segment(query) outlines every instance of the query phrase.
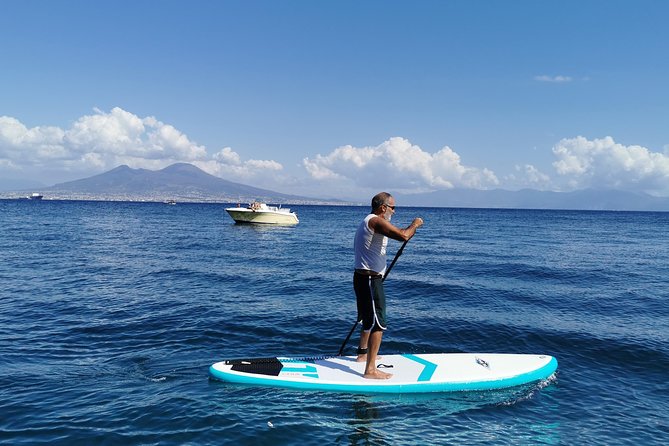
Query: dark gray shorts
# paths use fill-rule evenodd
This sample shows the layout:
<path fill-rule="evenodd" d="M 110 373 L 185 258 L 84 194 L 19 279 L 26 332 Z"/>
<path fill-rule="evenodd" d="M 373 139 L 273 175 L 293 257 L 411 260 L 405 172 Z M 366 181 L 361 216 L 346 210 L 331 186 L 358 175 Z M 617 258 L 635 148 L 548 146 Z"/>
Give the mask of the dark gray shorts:
<path fill-rule="evenodd" d="M 353 281 L 357 304 L 358 317 L 358 321 L 362 321 L 362 325 L 363 329 L 372 331 L 385 330 L 387 326 L 386 321 L 386 301 L 384 291 L 382 276 L 371 276 L 360 274 L 355 272 Z"/>

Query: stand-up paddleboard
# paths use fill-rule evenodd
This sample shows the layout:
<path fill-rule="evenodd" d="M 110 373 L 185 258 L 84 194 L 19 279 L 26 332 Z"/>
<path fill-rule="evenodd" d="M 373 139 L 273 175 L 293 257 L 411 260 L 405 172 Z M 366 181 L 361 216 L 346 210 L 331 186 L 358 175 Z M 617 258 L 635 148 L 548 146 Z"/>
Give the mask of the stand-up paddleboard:
<path fill-rule="evenodd" d="M 218 380 L 235 383 L 328 391 L 371 393 L 417 393 L 485 390 L 511 387 L 546 379 L 557 370 L 557 361 L 554 357 L 546 355 L 467 353 L 451 353 L 447 354 L 418 354 L 384 355 L 377 362 L 377 368 L 394 375 L 389 379 L 381 380 L 363 378 L 365 363 L 357 362 L 354 356 L 341 356 L 314 358 L 296 358 L 284 357 L 228 360 L 213 364 L 209 370 L 211 377 Z"/>

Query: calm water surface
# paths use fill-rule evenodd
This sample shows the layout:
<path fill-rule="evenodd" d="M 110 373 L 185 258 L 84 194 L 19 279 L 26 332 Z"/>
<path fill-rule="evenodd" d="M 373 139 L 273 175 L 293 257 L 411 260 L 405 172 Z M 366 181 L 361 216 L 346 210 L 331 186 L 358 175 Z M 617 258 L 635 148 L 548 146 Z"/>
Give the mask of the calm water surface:
<path fill-rule="evenodd" d="M 404 227 L 417 215 L 427 222 L 406 248 L 388 280 L 389 324 L 381 353 L 482 352 L 547 353 L 559 359 L 558 377 L 548 382 L 503 391 L 411 396 L 370 396 L 238 386 L 208 380 L 207 369 L 213 362 L 232 357 L 336 354 L 356 315 L 351 280 L 353 232 L 368 210 L 362 207 L 296 206 L 301 222 L 297 227 L 236 226 L 224 211 L 225 205 L 34 201 L 0 201 L 0 442 L 13 445 L 28 444 L 278 444 L 396 445 L 401 444 L 669 444 L 669 213 L 593 212 L 398 208 L 393 222 Z M 391 241 L 391 257 L 400 245 Z"/>

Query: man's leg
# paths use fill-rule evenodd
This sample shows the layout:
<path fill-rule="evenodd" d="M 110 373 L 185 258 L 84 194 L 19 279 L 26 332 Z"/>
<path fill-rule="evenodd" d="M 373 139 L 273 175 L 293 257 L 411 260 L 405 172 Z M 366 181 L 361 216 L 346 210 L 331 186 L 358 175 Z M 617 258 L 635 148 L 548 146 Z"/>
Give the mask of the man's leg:
<path fill-rule="evenodd" d="M 369 335 L 367 359 L 365 370 L 364 377 L 370 379 L 389 379 L 392 375 L 392 374 L 380 371 L 376 367 L 376 361 L 378 352 L 381 344 L 383 332 L 382 330 L 376 330 Z"/>
<path fill-rule="evenodd" d="M 368 349 L 368 343 L 370 336 L 370 332 L 363 329 L 361 329 L 359 345 L 359 351 Z M 362 353 L 358 352 L 357 362 L 365 362 L 367 358 L 367 353 Z"/>

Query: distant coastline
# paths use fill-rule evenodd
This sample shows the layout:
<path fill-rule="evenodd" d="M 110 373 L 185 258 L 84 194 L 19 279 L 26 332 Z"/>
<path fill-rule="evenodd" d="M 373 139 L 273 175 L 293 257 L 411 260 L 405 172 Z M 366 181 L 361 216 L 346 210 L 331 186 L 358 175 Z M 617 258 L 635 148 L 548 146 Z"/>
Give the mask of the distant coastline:
<path fill-rule="evenodd" d="M 45 196 L 42 200 L 30 200 L 24 193 L 6 192 L 0 192 L 0 200 L 41 201 L 51 202 L 56 201 L 108 202 L 131 203 L 149 203 L 162 204 L 172 200 L 177 204 L 218 204 L 225 205 L 248 204 L 254 200 L 240 200 L 223 197 L 194 197 L 168 198 L 157 196 L 135 196 L 125 195 L 121 196 L 84 194 L 57 194 Z M 530 207 L 502 205 L 466 205 L 462 204 L 442 205 L 417 204 L 408 202 L 402 207 L 457 209 L 477 209 L 516 210 L 553 211 L 615 212 L 669 212 L 669 207 L 665 209 L 635 209 L 596 207 Z M 267 201 L 267 203 L 288 206 L 343 206 L 366 207 L 370 204 L 357 201 L 323 200 L 296 200 L 294 201 Z"/>
<path fill-rule="evenodd" d="M 243 200 L 238 200 L 237 198 L 209 196 L 195 197 L 181 197 L 154 195 L 136 195 L 130 194 L 124 195 L 102 194 L 86 194 L 82 193 L 60 194 L 45 194 L 41 201 L 85 201 L 118 202 L 157 203 L 164 203 L 170 200 L 180 203 L 247 204 L 255 199 Z M 270 204 L 293 205 L 293 206 L 306 205 L 343 206 L 358 206 L 367 205 L 360 202 L 345 201 L 337 200 L 315 200 L 266 200 Z M 0 200 L 22 200 L 31 201 L 24 192 L 0 192 Z"/>
<path fill-rule="evenodd" d="M 95 176 L 32 190 L 25 189 L 0 192 L 0 198 L 9 199 L 24 198 L 37 191 L 47 200 L 118 201 L 126 202 L 164 202 L 168 201 L 200 203 L 241 203 L 246 204 L 257 201 L 278 205 L 315 205 L 368 206 L 369 200 L 312 197 L 287 194 L 229 181 L 213 176 L 190 164 L 177 163 L 160 170 L 134 169 L 127 166 L 121 166 Z M 669 212 L 669 198 L 652 196 L 642 193 L 617 190 L 603 190 L 589 189 L 566 192 L 542 191 L 529 189 L 513 191 L 505 190 L 451 189 L 416 194 L 394 193 L 390 184 L 387 189 L 394 195 L 401 206 L 449 208 L 499 209 L 589 210 Z"/>

